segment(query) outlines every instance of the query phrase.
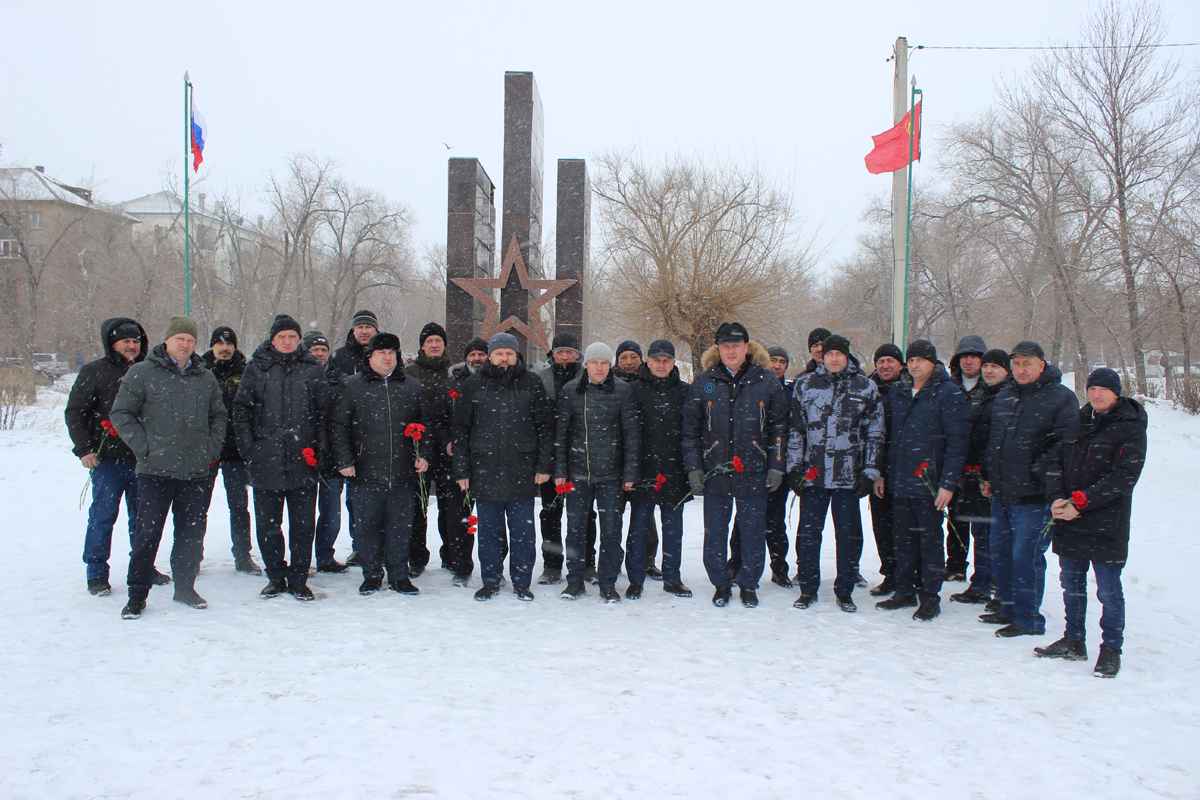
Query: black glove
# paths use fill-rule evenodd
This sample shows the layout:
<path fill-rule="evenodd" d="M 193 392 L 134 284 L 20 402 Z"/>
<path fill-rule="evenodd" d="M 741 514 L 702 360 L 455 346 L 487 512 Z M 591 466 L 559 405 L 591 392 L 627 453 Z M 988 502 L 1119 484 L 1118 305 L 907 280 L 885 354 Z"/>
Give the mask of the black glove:
<path fill-rule="evenodd" d="M 860 499 L 869 495 L 873 490 L 874 484 L 874 480 L 870 478 L 864 473 L 859 475 L 854 488 L 854 494 L 856 498 Z"/>
<path fill-rule="evenodd" d="M 788 483 L 794 493 L 798 495 L 802 493 L 805 483 L 803 470 L 799 469 L 795 469 L 788 473 Z"/>
<path fill-rule="evenodd" d="M 780 488 L 783 482 L 785 475 L 784 471 L 773 469 L 769 469 L 767 475 L 767 486 L 769 492 L 773 492 Z"/>
<path fill-rule="evenodd" d="M 691 491 L 694 496 L 699 496 L 703 495 L 703 491 L 704 483 L 702 470 L 696 469 L 688 472 L 688 478 Z"/>

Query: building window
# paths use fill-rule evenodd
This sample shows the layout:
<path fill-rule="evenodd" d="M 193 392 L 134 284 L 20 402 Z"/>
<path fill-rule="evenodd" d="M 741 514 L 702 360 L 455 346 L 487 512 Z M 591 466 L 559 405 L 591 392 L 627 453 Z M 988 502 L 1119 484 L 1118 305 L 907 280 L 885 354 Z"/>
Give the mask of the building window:
<path fill-rule="evenodd" d="M 43 229 L 43 215 L 40 213 L 30 213 L 30 230 L 39 230 Z"/>
<path fill-rule="evenodd" d="M 18 240 L 14 239 L 4 239 L 0 241 L 0 258 L 16 258 L 20 256 L 20 249 Z"/>

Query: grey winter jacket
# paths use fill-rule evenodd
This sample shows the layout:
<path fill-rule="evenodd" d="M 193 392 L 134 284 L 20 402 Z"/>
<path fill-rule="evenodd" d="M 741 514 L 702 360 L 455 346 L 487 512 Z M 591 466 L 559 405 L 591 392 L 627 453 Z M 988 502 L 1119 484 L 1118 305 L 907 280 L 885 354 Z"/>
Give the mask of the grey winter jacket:
<path fill-rule="evenodd" d="M 553 477 L 594 484 L 620 480 L 623 484 L 637 482 L 640 471 L 640 426 L 636 402 L 629 384 L 615 379 L 612 370 L 602 384 L 592 384 L 585 371 L 579 378 L 565 385 L 559 399 L 556 414 L 555 452 Z"/>
<path fill-rule="evenodd" d="M 165 344 L 158 344 L 145 360 L 132 366 L 122 380 L 109 417 L 121 438 L 137 457 L 137 474 L 183 480 L 208 478 L 211 464 L 219 459 L 224 441 L 228 416 L 220 385 L 196 353 L 191 355 L 187 369 L 183 374 L 166 352 Z"/>
<path fill-rule="evenodd" d="M 824 365 L 796 380 L 790 402 L 790 428 L 788 444 L 788 470 L 806 472 L 814 467 L 819 471 L 811 484 L 830 489 L 853 489 L 861 474 L 873 481 L 881 476 L 884 465 L 885 425 L 883 404 L 875 385 L 854 363 L 849 362 L 842 373 L 830 373 Z"/>

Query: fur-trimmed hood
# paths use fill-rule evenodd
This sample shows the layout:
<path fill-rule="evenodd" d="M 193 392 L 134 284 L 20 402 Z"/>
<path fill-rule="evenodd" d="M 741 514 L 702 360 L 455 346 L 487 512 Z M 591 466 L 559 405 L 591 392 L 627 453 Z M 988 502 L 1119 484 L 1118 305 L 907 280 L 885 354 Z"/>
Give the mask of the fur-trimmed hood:
<path fill-rule="evenodd" d="M 766 348 L 754 340 L 749 340 L 747 358 L 753 363 L 765 369 L 770 369 L 770 356 Z M 701 369 L 707 370 L 721 363 L 718 346 L 714 344 L 707 349 L 701 358 Z"/>

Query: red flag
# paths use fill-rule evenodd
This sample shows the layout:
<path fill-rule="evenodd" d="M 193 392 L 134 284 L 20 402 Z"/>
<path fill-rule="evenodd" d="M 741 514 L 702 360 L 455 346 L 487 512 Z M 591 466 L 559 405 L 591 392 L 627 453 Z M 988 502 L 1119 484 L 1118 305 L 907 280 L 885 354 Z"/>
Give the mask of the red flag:
<path fill-rule="evenodd" d="M 910 162 L 910 116 L 915 113 L 916 122 L 912 132 L 912 160 L 920 160 L 921 101 L 917 101 L 913 110 L 906 114 L 896 126 L 886 132 L 872 137 L 874 148 L 865 158 L 866 167 L 871 174 L 877 174 L 896 171 L 905 168 Z"/>

